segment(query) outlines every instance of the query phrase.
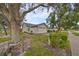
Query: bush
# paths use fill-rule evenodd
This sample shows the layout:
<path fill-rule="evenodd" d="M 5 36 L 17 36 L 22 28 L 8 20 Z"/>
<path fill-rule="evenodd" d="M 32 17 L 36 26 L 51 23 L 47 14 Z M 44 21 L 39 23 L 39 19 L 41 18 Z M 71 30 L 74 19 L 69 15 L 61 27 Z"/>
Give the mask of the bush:
<path fill-rule="evenodd" d="M 47 30 L 48 33 L 52 32 L 52 30 Z"/>
<path fill-rule="evenodd" d="M 71 29 L 75 30 L 79 30 L 79 26 L 75 26 Z"/>
<path fill-rule="evenodd" d="M 61 38 L 62 40 L 67 41 L 67 36 L 63 36 L 62 34 Z"/>
<path fill-rule="evenodd" d="M 57 42 L 58 38 L 56 34 L 57 33 L 51 33 L 50 36 L 50 43 L 53 47 L 57 47 L 58 45 L 58 40 Z"/>
<path fill-rule="evenodd" d="M 50 33 L 50 37 L 49 35 L 50 39 L 50 43 L 53 47 L 57 47 L 64 48 L 68 47 L 68 43 L 69 43 L 67 39 L 67 32 L 54 32 Z"/>
<path fill-rule="evenodd" d="M 74 35 L 79 36 L 79 33 L 75 32 L 73 32 Z"/>

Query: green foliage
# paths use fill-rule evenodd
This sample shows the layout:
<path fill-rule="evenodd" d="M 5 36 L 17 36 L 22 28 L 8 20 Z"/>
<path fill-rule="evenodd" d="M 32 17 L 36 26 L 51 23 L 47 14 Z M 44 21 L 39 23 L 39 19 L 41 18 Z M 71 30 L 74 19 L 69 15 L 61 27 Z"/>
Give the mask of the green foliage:
<path fill-rule="evenodd" d="M 1 24 L 0 25 L 0 33 L 3 29 L 3 28 Z"/>
<path fill-rule="evenodd" d="M 53 31 L 51 30 L 46 31 L 49 33 Z"/>
<path fill-rule="evenodd" d="M 50 21 L 51 23 L 56 24 L 55 14 L 51 16 Z"/>
<path fill-rule="evenodd" d="M 10 38 L 0 38 L 0 43 L 5 42 L 10 40 Z"/>
<path fill-rule="evenodd" d="M 77 32 L 73 32 L 74 35 L 79 36 L 79 33 Z"/>
<path fill-rule="evenodd" d="M 71 29 L 75 30 L 79 30 L 79 26 L 73 26 L 73 28 Z"/>
<path fill-rule="evenodd" d="M 78 8 L 79 10 L 79 4 L 72 4 L 73 5 L 74 7 L 74 11 L 73 9 L 71 5 L 71 4 L 58 4 L 54 5 L 57 7 L 53 9 L 55 9 L 54 13 L 51 13 L 48 18 L 48 20 L 50 24 L 50 26 L 54 26 L 56 23 L 59 28 L 62 27 L 66 30 L 69 29 L 71 29 L 72 26 L 76 26 L 77 24 L 78 21 L 79 23 L 79 13 Z M 57 15 L 57 19 L 56 21 L 55 15 Z M 54 25 L 51 25 L 52 24 Z"/>
<path fill-rule="evenodd" d="M 54 47 L 66 48 L 70 46 L 68 41 L 67 36 L 68 33 L 66 32 L 54 32 L 50 33 L 50 41 L 51 43 L 50 44 Z"/>

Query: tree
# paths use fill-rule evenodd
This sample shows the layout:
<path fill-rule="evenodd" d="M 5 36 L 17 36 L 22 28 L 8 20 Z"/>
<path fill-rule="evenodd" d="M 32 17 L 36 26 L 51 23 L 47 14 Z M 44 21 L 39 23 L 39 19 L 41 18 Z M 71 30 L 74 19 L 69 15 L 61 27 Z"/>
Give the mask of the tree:
<path fill-rule="evenodd" d="M 3 25 L 0 27 L 2 27 L 5 33 L 5 35 L 7 35 L 6 26 L 8 26 L 9 25 L 7 21 L 4 19 L 6 19 L 1 13 L 0 16 L 0 25 Z"/>
<path fill-rule="evenodd" d="M 79 19 L 78 18 L 79 18 L 78 16 L 79 16 L 78 14 L 79 14 L 79 11 L 78 10 L 79 7 L 78 7 L 78 4 L 76 5 L 75 4 L 57 4 L 53 7 L 54 10 L 54 12 L 52 13 L 52 15 L 49 15 L 48 20 L 50 22 L 50 24 L 52 24 L 53 23 L 55 25 L 55 23 L 57 24 L 58 28 L 59 31 L 62 26 L 64 29 L 70 29 L 72 26 L 77 25 L 77 22 L 79 22 Z M 58 16 L 55 18 L 55 16 L 53 16 L 55 14 Z M 54 21 L 57 18 L 57 20 L 56 21 Z M 52 26 L 52 25 L 49 25 Z M 51 20 L 50 19 L 51 18 Z M 51 21 L 51 20 L 53 20 Z M 54 23 L 54 22 L 56 22 Z M 51 4 L 52 5 L 52 4 Z M 76 7 L 75 6 L 76 6 Z M 53 18 L 52 17 L 53 17 Z M 55 19 L 54 19 L 55 18 Z M 53 21 L 53 22 L 52 22 Z"/>
<path fill-rule="evenodd" d="M 47 22 L 50 27 L 50 28 L 54 28 L 56 26 L 57 22 L 55 15 L 55 13 L 52 14 L 51 12 L 49 16 L 46 20 Z"/>
<path fill-rule="evenodd" d="M 11 32 L 11 36 L 12 42 L 16 42 L 15 43 L 19 41 L 20 40 L 19 33 L 20 25 L 24 18 L 26 14 L 32 11 L 42 5 L 43 4 L 29 4 L 29 7 L 27 7 L 28 10 L 24 9 L 24 7 L 26 7 L 26 4 L 15 4 L 11 3 L 13 4 L 9 4 L 3 3 L 5 4 L 0 4 L 0 13 L 6 17 L 10 24 L 9 27 Z M 25 10 L 22 12 L 20 12 L 21 7 L 22 8 Z"/>
<path fill-rule="evenodd" d="M 53 8 L 54 10 L 52 14 L 53 15 L 49 15 L 48 20 L 51 24 L 53 23 L 58 29 L 59 30 L 61 26 L 62 28 L 62 25 L 64 21 L 64 20 L 66 17 L 65 16 L 67 15 L 65 15 L 69 10 L 68 11 L 69 7 L 68 9 L 68 4 L 56 4 Z M 52 20 L 49 19 L 50 17 L 51 19 Z M 55 16 L 54 17 L 54 15 L 55 15 Z"/>

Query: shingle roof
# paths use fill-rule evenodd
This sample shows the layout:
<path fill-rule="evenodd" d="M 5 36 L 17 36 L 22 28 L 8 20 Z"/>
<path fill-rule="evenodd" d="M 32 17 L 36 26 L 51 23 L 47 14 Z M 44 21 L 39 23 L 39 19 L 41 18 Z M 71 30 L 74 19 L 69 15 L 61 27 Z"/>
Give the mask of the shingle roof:
<path fill-rule="evenodd" d="M 23 23 L 24 26 L 24 24 L 28 27 L 36 26 L 35 25 L 35 24 L 28 23 Z"/>
<path fill-rule="evenodd" d="M 40 25 L 44 25 L 43 24 L 47 27 L 47 25 L 45 23 L 37 24 L 26 23 L 22 23 L 24 24 L 28 27 L 36 27 Z"/>

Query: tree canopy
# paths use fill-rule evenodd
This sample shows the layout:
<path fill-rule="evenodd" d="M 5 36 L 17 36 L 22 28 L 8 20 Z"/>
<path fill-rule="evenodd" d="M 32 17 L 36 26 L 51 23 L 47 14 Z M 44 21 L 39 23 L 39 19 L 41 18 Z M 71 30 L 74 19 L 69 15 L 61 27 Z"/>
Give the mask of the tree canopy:
<path fill-rule="evenodd" d="M 79 5 L 77 4 L 58 4 L 54 5 L 57 6 L 52 8 L 56 10 L 50 14 L 47 20 L 48 22 L 49 20 L 50 26 L 53 26 L 51 24 L 55 24 L 53 25 L 57 26 L 55 25 L 56 23 L 59 30 L 61 26 L 62 27 L 65 29 L 69 29 L 73 27 L 73 26 L 77 26 L 77 24 L 79 21 L 79 14 L 78 16 L 79 13 L 78 8 L 79 10 Z M 53 15 L 58 15 L 56 17 Z"/>

